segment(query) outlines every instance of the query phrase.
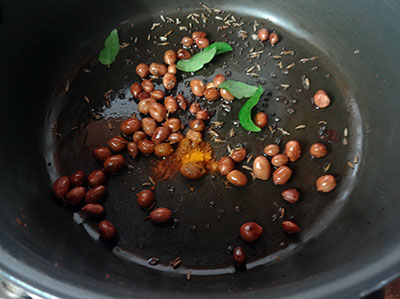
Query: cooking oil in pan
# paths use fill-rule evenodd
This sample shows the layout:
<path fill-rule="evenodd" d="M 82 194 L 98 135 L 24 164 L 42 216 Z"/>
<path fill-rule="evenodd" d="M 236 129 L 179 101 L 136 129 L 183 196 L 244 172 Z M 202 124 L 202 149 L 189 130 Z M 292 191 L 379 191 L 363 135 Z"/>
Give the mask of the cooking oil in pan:
<path fill-rule="evenodd" d="M 107 184 L 108 194 L 104 204 L 107 219 L 114 223 L 119 232 L 119 239 L 112 251 L 122 258 L 162 271 L 188 272 L 188 268 L 194 274 L 221 274 L 234 271 L 230 249 L 242 245 L 247 257 L 247 268 L 280 261 L 318 235 L 336 214 L 349 194 L 356 174 L 361 145 L 360 120 L 355 102 L 351 100 L 351 91 L 339 69 L 322 50 L 315 47 L 304 39 L 307 35 L 296 32 L 289 26 L 277 26 L 265 19 L 241 15 L 237 13 L 200 7 L 196 10 L 181 10 L 144 20 L 132 27 L 128 21 L 118 28 L 121 42 L 127 43 L 111 66 L 107 67 L 89 61 L 70 83 L 74 88 L 65 95 L 65 104 L 57 117 L 58 129 L 62 136 L 55 141 L 54 164 L 63 173 L 71 173 L 80 168 L 88 173 L 100 167 L 90 154 L 94 148 L 105 145 L 108 139 L 119 134 L 119 123 L 134 113 L 141 117 L 137 110 L 137 105 L 129 90 L 131 83 L 140 81 L 135 72 L 136 65 L 141 62 L 163 62 L 163 53 L 168 49 L 179 49 L 181 38 L 198 30 L 206 31 L 210 41 L 227 41 L 233 46 L 233 52 L 218 56 L 203 69 L 193 74 L 178 74 L 178 87 L 171 93 L 182 92 L 189 101 L 192 97 L 187 82 L 196 77 L 210 83 L 216 74 L 223 74 L 229 79 L 262 86 L 266 90 L 253 112 L 265 111 L 269 118 L 268 127 L 259 133 L 249 133 L 238 124 L 238 113 L 245 99 L 227 103 L 219 101 L 208 103 L 203 99 L 194 99 L 213 112 L 212 122 L 224 122 L 217 130 L 224 142 L 215 142 L 208 133 L 203 135 L 213 148 L 216 159 L 228 155 L 228 147 L 244 146 L 251 158 L 241 165 L 252 166 L 253 157 L 263 154 L 263 149 L 267 144 L 278 143 L 282 151 L 287 140 L 299 140 L 303 156 L 298 162 L 289 164 L 295 174 L 285 186 L 274 186 L 271 181 L 252 180 L 246 167 L 236 165 L 250 180 L 246 187 L 227 186 L 221 175 L 208 175 L 198 180 L 188 180 L 178 174 L 171 179 L 158 182 L 154 191 L 158 207 L 167 207 L 173 211 L 173 221 L 165 225 L 155 225 L 145 219 L 148 213 L 136 205 L 136 194 L 149 186 L 149 178 L 152 174 L 150 166 L 157 158 L 143 155 L 133 160 L 126 154 L 127 166 L 125 170 L 110 177 Z M 244 243 L 239 236 L 239 227 L 247 221 L 255 221 L 265 228 L 261 239 L 251 244 Z M 334 174 L 338 181 L 337 189 L 328 194 L 316 193 L 315 180 L 326 173 Z M 327 90 L 332 102 L 330 108 L 316 110 L 310 100 L 317 89 Z M 275 47 L 257 40 L 257 30 L 264 27 L 279 33 L 280 40 Z M 311 143 L 322 142 L 328 146 L 329 155 L 322 159 L 311 159 L 308 150 Z M 282 220 L 294 220 L 303 229 L 296 237 L 285 234 L 281 229 Z M 295 187 L 300 193 L 300 201 L 294 204 L 283 201 L 281 191 Z M 185 124 L 194 117 L 182 111 L 178 116 Z M 85 226 L 95 236 L 91 227 L 96 227 L 96 221 L 84 219 Z M 178 257 L 183 261 L 176 270 L 170 263 Z M 161 82 L 156 80 L 156 89 L 163 89 Z M 277 19 L 275 24 L 287 24 Z M 349 160 L 355 168 L 349 168 Z M 107 103 L 103 94 L 107 94 Z M 98 53 L 93 53 L 94 60 Z"/>

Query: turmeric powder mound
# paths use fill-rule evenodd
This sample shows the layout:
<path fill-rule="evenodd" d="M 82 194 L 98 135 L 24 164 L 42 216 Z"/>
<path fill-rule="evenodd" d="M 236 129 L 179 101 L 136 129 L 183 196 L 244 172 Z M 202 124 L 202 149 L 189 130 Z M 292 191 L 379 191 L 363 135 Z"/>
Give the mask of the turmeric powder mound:
<path fill-rule="evenodd" d="M 182 165 L 191 164 L 195 164 L 200 167 L 202 167 L 213 172 L 218 170 L 218 165 L 213 156 L 213 151 L 211 145 L 203 141 L 199 143 L 195 143 L 188 138 L 184 138 L 179 144 L 175 152 L 171 155 L 162 160 L 157 161 L 153 169 L 153 173 L 152 178 L 157 181 L 160 180 L 170 179 L 180 171 Z"/>

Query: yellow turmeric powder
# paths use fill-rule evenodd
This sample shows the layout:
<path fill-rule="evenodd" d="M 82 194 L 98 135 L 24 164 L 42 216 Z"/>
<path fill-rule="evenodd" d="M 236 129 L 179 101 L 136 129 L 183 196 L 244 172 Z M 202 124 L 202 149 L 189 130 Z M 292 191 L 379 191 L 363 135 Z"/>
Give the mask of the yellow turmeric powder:
<path fill-rule="evenodd" d="M 213 171 L 217 171 L 218 165 L 213 156 L 213 151 L 211 145 L 204 141 L 198 142 L 194 142 L 188 138 L 184 138 L 179 144 L 175 152 L 170 156 L 163 160 L 157 161 L 155 167 L 153 167 L 153 173 L 152 178 L 156 180 L 169 179 L 179 171 L 182 165 L 192 163 L 194 163 L 208 170 Z"/>

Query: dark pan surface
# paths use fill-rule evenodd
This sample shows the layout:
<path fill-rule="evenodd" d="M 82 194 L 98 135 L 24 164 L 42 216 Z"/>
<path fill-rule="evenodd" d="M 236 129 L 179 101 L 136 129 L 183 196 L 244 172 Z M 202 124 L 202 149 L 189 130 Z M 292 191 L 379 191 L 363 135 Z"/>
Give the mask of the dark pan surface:
<path fill-rule="evenodd" d="M 178 76 L 179 85 L 172 95 L 181 90 L 190 101 L 191 96 L 189 88 L 185 87 L 185 82 L 198 77 L 209 82 L 217 73 L 228 74 L 230 79 L 263 85 L 266 91 L 255 111 L 265 111 L 269 116 L 271 125 L 276 132 L 272 134 L 267 128 L 260 133 L 249 134 L 241 127 L 233 124 L 245 99 L 234 101 L 231 112 L 225 112 L 219 101 L 208 105 L 204 99 L 194 99 L 215 113 L 211 121 L 225 121 L 223 129 L 216 129 L 226 143 L 216 143 L 210 140 L 210 133 L 205 137 L 213 146 L 217 159 L 227 154 L 227 145 L 233 147 L 240 143 L 254 156 L 261 155 L 265 145 L 280 141 L 282 150 L 287 140 L 296 139 L 302 144 L 303 158 L 290 166 L 295 172 L 293 179 L 286 185 L 277 188 L 271 181 L 252 181 L 246 188 L 226 187 L 220 175 L 207 176 L 199 180 L 188 180 L 179 175 L 170 180 L 162 181 L 157 184 L 155 192 L 158 207 L 169 207 L 173 212 L 174 222 L 159 227 L 143 219 L 149 214 L 137 207 L 136 193 L 147 187 L 142 186 L 152 174 L 151 167 L 157 158 L 142 156 L 133 160 L 126 155 L 129 167 L 108 181 L 108 196 L 105 201 L 106 217 L 116 225 L 121 236 L 114 253 L 147 266 L 147 260 L 154 256 L 160 258 L 160 265 L 153 268 L 186 273 L 189 268 L 193 274 L 227 273 L 233 271 L 231 255 L 226 251 L 229 246 L 244 246 L 248 259 L 248 268 L 282 259 L 296 247 L 301 246 L 322 231 L 321 220 L 326 226 L 353 188 L 351 183 L 356 171 L 348 167 L 347 162 L 360 157 L 361 136 L 354 133 L 361 126 L 357 106 L 348 100 L 349 89 L 327 55 L 304 40 L 265 20 L 230 12 L 206 14 L 209 19 L 206 26 L 197 25 L 195 21 L 185 18 L 191 13 L 204 13 L 203 8 L 180 11 L 164 11 L 166 16 L 183 20 L 180 25 L 164 23 L 150 32 L 151 24 L 159 22 L 159 16 L 154 16 L 132 25 L 128 23 L 119 27 L 121 42 L 129 42 L 130 46 L 122 50 L 115 63 L 108 68 L 99 64 L 93 66 L 98 47 L 88 61 L 70 81 L 70 91 L 56 100 L 61 103 L 53 108 L 58 111 L 55 130 L 62 135 L 54 138 L 54 158 L 52 171 L 67 175 L 78 169 L 83 169 L 87 173 L 99 167 L 90 154 L 95 147 L 105 145 L 108 139 L 119 134 L 119 123 L 133 113 L 139 113 L 128 87 L 140 79 L 134 71 L 139 62 L 163 62 L 163 52 L 170 48 L 177 50 L 182 37 L 194 31 L 206 30 L 211 41 L 231 41 L 235 52 L 219 56 L 207 68 L 196 73 Z M 261 240 L 249 245 L 240 240 L 238 234 L 240 225 L 248 221 L 256 221 L 266 229 Z M 270 29 L 275 28 L 282 38 L 275 48 L 252 39 L 254 20 Z M 318 194 L 315 189 L 315 180 L 324 173 L 323 169 L 329 162 L 332 166 L 328 172 L 337 176 L 340 188 L 329 194 Z M 238 21 L 247 23 L 241 28 L 249 33 L 249 38 L 240 39 L 239 29 L 234 27 L 216 32 L 223 22 L 214 17 L 225 17 L 232 13 Z M 311 103 L 311 98 L 317 89 L 327 90 L 333 103 L 327 110 L 316 110 Z M 292 218 L 304 229 L 299 237 L 287 236 L 281 231 L 280 222 Z M 321 141 L 328 145 L 330 155 L 320 160 L 311 159 L 308 150 L 311 144 Z M 279 193 L 292 186 L 301 191 L 301 201 L 294 205 L 283 202 Z M 336 141 L 328 142 L 321 140 L 321 127 L 335 130 L 339 136 Z M 261 68 L 258 79 L 246 76 L 245 70 L 257 63 Z M 159 37 L 171 30 L 175 30 L 168 38 L 169 46 L 159 46 Z M 178 256 L 182 258 L 183 266 L 175 270 L 167 264 Z M 250 52 L 264 51 L 257 60 L 246 58 Z M 106 107 L 104 94 L 109 90 L 113 90 L 110 97 L 111 107 Z M 178 116 L 186 123 L 194 117 L 182 112 Z M 342 145 L 344 128 L 349 131 L 348 144 Z M 308 89 L 302 82 L 301 76 L 307 76 L 312 84 Z M 179 31 L 178 26 L 188 26 L 193 23 L 193 30 Z M 295 54 L 283 55 L 282 59 L 272 58 L 292 49 Z M 320 58 L 304 63 L 299 60 L 316 56 Z M 284 128 L 291 136 L 284 135 L 276 128 Z M 232 127 L 237 134 L 230 139 L 229 131 Z M 88 218 L 85 227 L 96 226 Z M 295 66 L 286 72 L 286 67 L 294 62 Z M 305 129 L 294 129 L 299 125 L 306 125 Z M 286 91 L 280 84 L 290 84 Z M 44 134 L 53 134 L 47 127 Z M 283 62 L 283 70 L 276 64 Z M 89 104 L 84 100 L 85 96 L 91 100 Z M 282 207 L 286 212 L 281 215 Z"/>
<path fill-rule="evenodd" d="M 275 91 L 271 73 L 276 62 L 266 57 L 267 64 L 261 68 L 272 96 L 262 109 L 279 114 L 281 124 L 307 147 L 310 135 L 318 130 L 316 113 L 342 136 L 345 126 L 349 131 L 347 148 L 335 143 L 330 146 L 333 154 L 325 158 L 333 163 L 331 171 L 340 179 L 338 189 L 330 195 L 313 197 L 305 188 L 313 185 L 307 174 L 299 175 L 299 169 L 306 169 L 313 177 L 321 172 L 319 162 L 310 161 L 306 155 L 296 165 L 296 175 L 290 186 L 303 184 L 303 199 L 295 209 L 287 209 L 286 216 L 294 216 L 304 229 L 299 239 L 287 239 L 278 229 L 279 223 L 270 219 L 279 210 L 271 201 L 284 205 L 279 199 L 279 188 L 253 181 L 247 190 L 262 195 L 263 200 L 247 196 L 245 200 L 235 192 L 220 188 L 221 180 L 218 176 L 210 187 L 232 194 L 232 203 L 217 197 L 214 208 L 209 208 L 210 199 L 196 198 L 177 182 L 183 202 L 176 195 L 160 198 L 160 203 L 179 209 L 173 216 L 180 220 L 175 229 L 170 226 L 156 229 L 142 218 L 147 214 L 134 207 L 134 191 L 128 191 L 128 185 L 138 188 L 145 177 L 144 172 L 137 177 L 126 169 L 121 176 L 109 180 L 110 193 L 105 203 L 108 217 L 117 224 L 120 231 L 119 252 L 96 240 L 96 234 L 76 217 L 53 199 L 50 190 L 51 182 L 61 173 L 69 173 L 78 168 L 88 171 L 97 166 L 91 158 L 82 156 L 109 137 L 102 134 L 83 134 L 89 130 L 111 134 L 105 121 L 92 122 L 89 108 L 109 116 L 113 110 L 119 112 L 113 116 L 124 117 L 118 103 L 125 103 L 129 114 L 135 104 L 117 97 L 135 78 L 132 67 L 123 66 L 125 57 L 136 60 L 133 45 L 121 51 L 118 61 L 107 70 L 96 66 L 86 78 L 80 69 L 89 67 L 112 28 L 119 27 L 123 43 L 134 36 L 129 24 L 134 23 L 141 43 L 147 36 L 148 26 L 160 20 L 159 14 L 181 15 L 174 9 L 179 6 L 185 13 L 193 10 L 193 1 L 177 0 L 175 8 L 165 1 L 80 1 L 56 2 L 43 0 L 18 3 L 6 0 L 0 5 L 0 55 L 3 59 L 0 71 L 2 152 L 0 162 L 3 172 L 0 182 L 2 206 L 0 216 L 0 275 L 43 297 L 82 298 L 138 297 L 143 298 L 179 297 L 184 298 L 242 297 L 253 298 L 354 298 L 386 283 L 398 275 L 400 266 L 400 236 L 398 232 L 400 205 L 398 198 L 398 152 L 399 136 L 397 79 L 400 75 L 397 65 L 400 33 L 398 1 L 379 3 L 375 1 L 301 1 L 263 0 L 215 2 L 216 7 L 232 11 L 237 15 L 247 15 L 270 19 L 283 38 L 277 50 L 283 46 L 297 50 L 296 59 L 303 55 L 319 55 L 319 71 L 309 71 L 310 65 L 296 65 L 286 77 L 276 70 L 279 78 L 288 78 L 293 85 L 285 94 L 291 100 L 300 75 L 309 75 L 312 85 L 331 89 L 334 103 L 328 111 L 312 111 L 307 104 L 312 91 L 298 95 L 297 111 L 289 120 L 283 105 L 272 100 L 283 91 Z M 254 249 L 246 246 L 252 268 L 257 262 L 265 264 L 247 271 L 216 275 L 202 275 L 215 268 L 222 272 L 232 271 L 226 246 L 240 244 L 236 228 L 247 216 L 263 222 L 266 232 Z M 183 266 L 174 272 L 169 266 L 159 271 L 143 265 L 152 254 L 157 254 L 164 265 L 179 254 L 183 257 Z M 184 256 L 171 236 L 198 244 L 197 253 Z M 103 93 L 113 88 L 111 108 L 103 112 Z M 200 253 L 206 246 L 221 256 L 221 261 L 201 259 L 212 255 Z M 355 154 L 359 155 L 359 163 L 354 172 L 345 165 Z M 188 231 L 187 222 L 197 222 L 197 239 Z M 243 71 L 246 65 L 240 65 L 240 72 L 233 72 L 232 78 L 246 81 Z M 147 236 L 161 231 L 171 239 L 163 238 L 170 247 L 160 245 L 160 236 Z M 56 120 L 62 137 L 58 139 L 50 133 Z M 226 226 L 221 240 L 215 238 L 220 224 Z M 294 132 L 293 127 L 304 122 L 308 125 L 306 130 Z M 195 273 L 190 282 L 184 277 L 189 267 Z M 189 204 L 205 206 L 194 215 Z M 69 94 L 64 94 L 66 80 L 71 82 Z M 167 186 L 161 184 L 156 191 L 160 196 Z M 83 129 L 71 132 L 71 128 L 83 123 Z M 146 233 L 139 243 L 134 233 Z M 144 158 L 133 166 L 148 165 Z M 235 205 L 240 205 L 242 211 L 234 215 Z M 214 234 L 204 233 L 207 223 Z M 90 98 L 90 106 L 81 98 L 86 95 Z M 225 209 L 225 214 L 218 219 L 219 209 Z M 322 76 L 329 72 L 333 76 L 328 80 Z M 267 262 L 278 255 L 281 261 Z M 199 180 L 195 193 L 202 190 Z M 222 65 L 218 60 L 211 70 Z M 203 190 L 202 197 L 212 197 Z M 126 198 L 118 197 L 118 189 Z M 234 60 L 228 60 L 232 70 Z M 268 136 L 263 142 L 274 140 Z M 92 136 L 104 136 L 96 140 Z M 140 227 L 133 229 L 134 222 Z"/>

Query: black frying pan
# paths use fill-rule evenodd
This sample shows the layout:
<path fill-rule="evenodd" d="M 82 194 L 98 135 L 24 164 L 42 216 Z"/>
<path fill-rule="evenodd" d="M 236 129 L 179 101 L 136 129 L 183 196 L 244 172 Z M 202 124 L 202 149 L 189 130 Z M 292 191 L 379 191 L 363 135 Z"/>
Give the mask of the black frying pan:
<path fill-rule="evenodd" d="M 251 64 L 239 54 L 244 42 L 228 31 L 227 39 L 240 44 L 233 54 L 219 57 L 196 75 L 207 81 L 217 72 L 224 73 L 223 62 L 227 61 L 232 79 L 263 84 L 267 91 L 254 111 L 266 111 L 272 123 L 291 132 L 291 137 L 268 132 L 248 135 L 242 128 L 235 128 L 236 136 L 221 144 L 214 144 L 216 156 L 226 155 L 226 144 L 233 146 L 240 142 L 252 153 L 260 155 L 265 144 L 293 139 L 300 140 L 305 153 L 311 143 L 320 140 L 321 120 L 340 135 L 339 142 L 326 143 L 332 154 L 320 161 L 310 160 L 307 154 L 292 167 L 296 175 L 287 186 L 301 189 L 302 201 L 295 206 L 285 204 L 279 196 L 284 187 L 274 187 L 271 182 L 252 181 L 247 188 L 225 189 L 221 177 L 208 176 L 198 181 L 189 181 L 179 176 L 173 180 L 159 182 L 155 192 L 159 205 L 173 209 L 175 221 L 159 228 L 143 220 L 147 214 L 136 206 L 135 195 L 150 174 L 147 168 L 151 159 L 147 157 L 127 161 L 130 166 L 108 181 L 108 197 L 104 202 L 107 218 L 118 227 L 120 238 L 115 245 L 96 241 L 95 223 L 67 210 L 51 198 L 50 183 L 61 174 L 69 174 L 78 169 L 88 172 L 99 167 L 92 157 L 90 151 L 118 133 L 118 123 L 136 110 L 136 103 L 130 100 L 129 85 L 138 79 L 133 70 L 138 62 L 162 61 L 160 56 L 167 48 L 153 45 L 146 40 L 151 24 L 161 21 L 159 15 L 184 18 L 189 12 L 204 11 L 201 6 L 183 2 L 167 5 L 163 3 L 130 3 L 122 1 L 111 5 L 102 2 L 78 4 L 29 4 L 17 11 L 10 3 L 4 6 L 1 33 L 5 42 L 0 48 L 4 62 L 2 77 L 3 104 L 2 115 L 5 143 L 2 164 L 7 173 L 2 181 L 4 201 L 8 206 L 3 213 L 2 270 L 4 276 L 31 290 L 42 290 L 45 294 L 66 297 L 190 296 L 235 295 L 285 297 L 351 297 L 373 288 L 378 282 L 396 276 L 399 260 L 396 210 L 398 206 L 395 189 L 397 162 L 394 157 L 398 126 L 396 120 L 397 105 L 392 80 L 398 72 L 394 60 L 397 46 L 395 16 L 398 7 L 387 4 L 377 9 L 364 3 L 356 4 L 311 2 L 307 3 L 217 3 L 209 7 L 222 9 L 246 20 L 254 20 L 278 31 L 282 39 L 274 49 L 267 45 L 259 61 L 262 68 L 258 81 L 244 75 L 244 69 Z M 119 29 L 121 41 L 133 43 L 120 52 L 117 60 L 109 69 L 92 63 L 101 47 L 106 34 L 115 26 Z M 240 224 L 250 220 L 261 223 L 265 231 L 261 240 L 253 245 L 244 245 L 237 235 Z M 321 195 L 314 191 L 314 180 L 322 174 L 327 162 L 333 164 L 329 172 L 338 176 L 339 186 L 333 193 Z M 235 273 L 227 247 L 242 245 L 248 257 L 247 272 Z M 279 210 L 285 208 L 285 219 L 295 219 L 304 229 L 298 238 L 288 237 L 280 230 Z M 309 101 L 314 91 L 320 88 L 328 90 L 333 100 L 332 106 L 324 111 L 315 111 Z M 276 61 L 267 54 L 278 55 L 283 48 L 297 51 L 295 56 L 283 57 L 284 65 L 296 60 L 296 66 L 286 75 L 276 67 Z M 228 124 L 236 120 L 241 104 L 238 100 L 226 116 L 216 103 L 209 107 L 217 112 L 212 120 L 221 120 Z M 161 35 L 174 27 L 176 31 L 169 39 L 173 48 L 183 35 L 172 24 L 166 24 L 153 32 Z M 224 37 L 216 33 L 217 22 L 205 28 L 212 40 L 224 41 Z M 182 266 L 175 270 L 167 264 L 178 256 L 182 258 Z M 311 88 L 305 91 L 300 78 L 303 74 L 310 78 Z M 105 107 L 103 93 L 111 90 L 111 108 Z M 302 65 L 298 59 L 319 55 L 318 60 Z M 146 261 L 155 255 L 161 260 L 158 266 L 150 266 Z M 347 165 L 356 155 L 359 161 L 354 170 Z M 274 87 L 287 82 L 293 85 L 285 91 Z M 189 98 L 189 93 L 183 83 L 190 75 L 177 87 Z M 343 132 L 347 127 L 349 144 L 343 145 Z M 225 137 L 231 127 L 226 125 L 218 132 Z M 146 48 L 153 50 L 156 58 L 147 56 Z M 299 124 L 307 124 L 306 130 L 294 130 Z M 189 270 L 193 275 L 190 283 L 185 278 Z M 70 92 L 65 93 L 66 80 L 70 82 Z M 138 36 L 140 40 L 135 45 L 130 38 Z M 94 111 L 103 117 L 99 120 L 93 117 Z M 83 99 L 84 95 L 91 99 L 89 106 Z M 252 33 L 252 24 L 243 28 Z M 297 111 L 290 115 L 287 108 L 293 108 Z M 91 69 L 90 73 L 82 72 L 82 68 Z M 183 113 L 181 119 L 189 117 Z"/>

